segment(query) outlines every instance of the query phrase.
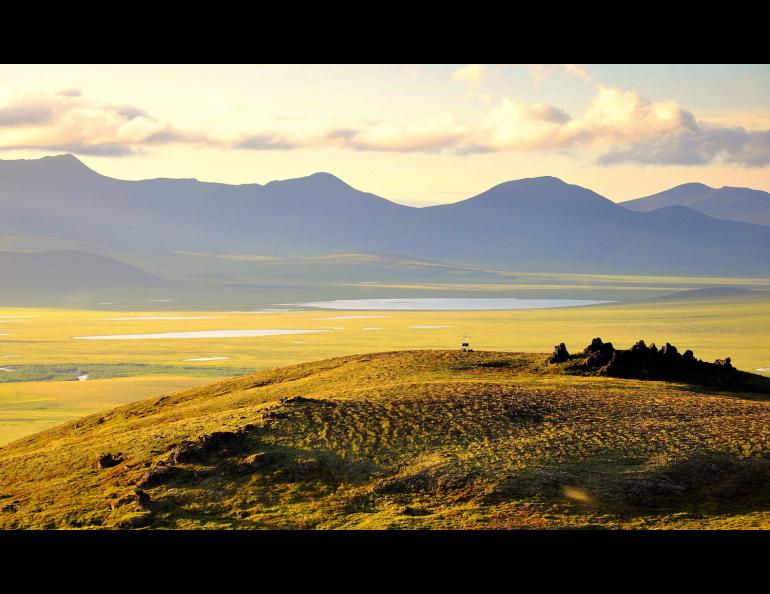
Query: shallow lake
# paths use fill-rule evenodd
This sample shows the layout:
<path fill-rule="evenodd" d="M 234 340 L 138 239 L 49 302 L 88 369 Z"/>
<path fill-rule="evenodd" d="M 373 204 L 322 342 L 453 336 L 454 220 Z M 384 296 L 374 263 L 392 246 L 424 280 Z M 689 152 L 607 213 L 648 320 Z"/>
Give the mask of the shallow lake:
<path fill-rule="evenodd" d="M 511 310 L 574 307 L 610 303 L 614 301 L 585 300 L 577 299 L 529 299 L 507 298 L 384 298 L 382 299 L 358 299 L 323 301 L 289 304 L 324 309 L 347 310 L 423 310 L 427 311 L 442 310 Z"/>

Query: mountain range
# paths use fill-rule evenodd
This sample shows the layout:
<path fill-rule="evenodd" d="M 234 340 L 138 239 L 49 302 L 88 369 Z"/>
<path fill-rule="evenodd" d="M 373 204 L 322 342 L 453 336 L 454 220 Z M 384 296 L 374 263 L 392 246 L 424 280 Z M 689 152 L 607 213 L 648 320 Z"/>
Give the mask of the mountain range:
<path fill-rule="evenodd" d="M 118 180 L 99 175 L 70 154 L 33 160 L 0 161 L 0 236 L 54 238 L 58 241 L 87 243 L 105 251 L 186 251 L 219 254 L 248 254 L 295 256 L 356 252 L 391 254 L 460 263 L 560 271 L 614 269 L 633 271 L 651 270 L 758 273 L 770 272 L 770 227 L 719 219 L 680 203 L 699 192 L 679 189 L 619 205 L 590 190 L 548 176 L 506 182 L 468 199 L 452 204 L 419 208 L 402 205 L 354 188 L 329 173 L 318 173 L 302 178 L 259 184 L 230 185 L 187 179 Z M 646 208 L 655 201 L 662 202 L 661 208 Z"/>
<path fill-rule="evenodd" d="M 656 194 L 621 203 L 621 205 L 636 211 L 645 212 L 676 205 L 689 207 L 714 218 L 770 226 L 770 193 L 749 188 L 731 187 L 714 188 L 700 183 L 687 183 Z"/>

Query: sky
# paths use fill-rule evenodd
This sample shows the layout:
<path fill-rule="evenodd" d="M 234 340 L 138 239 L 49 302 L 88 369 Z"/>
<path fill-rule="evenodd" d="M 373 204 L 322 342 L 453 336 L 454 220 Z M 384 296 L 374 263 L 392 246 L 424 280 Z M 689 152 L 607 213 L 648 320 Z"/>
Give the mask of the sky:
<path fill-rule="evenodd" d="M 419 205 L 447 203 L 471 197 L 497 184 L 514 179 L 550 175 L 593 190 L 617 202 L 647 195 L 684 183 L 701 182 L 715 187 L 742 186 L 770 191 L 770 65 L 720 65 L 458 64 L 450 65 L 0 65 L 0 159 L 24 159 L 71 152 L 97 172 L 120 179 L 189 178 L 228 183 L 261 183 L 327 171 L 358 188 L 404 204 Z"/>

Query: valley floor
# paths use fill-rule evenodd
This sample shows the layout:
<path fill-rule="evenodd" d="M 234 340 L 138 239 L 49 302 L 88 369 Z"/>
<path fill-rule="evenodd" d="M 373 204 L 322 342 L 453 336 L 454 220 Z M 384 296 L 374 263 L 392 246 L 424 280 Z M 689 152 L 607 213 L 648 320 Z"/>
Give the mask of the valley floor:
<path fill-rule="evenodd" d="M 166 391 L 198 385 L 213 378 L 356 353 L 406 349 L 456 349 L 467 338 L 475 349 L 550 353 L 554 345 L 564 341 L 571 350 L 582 348 L 596 335 L 624 349 L 640 339 L 661 344 L 668 342 L 693 350 L 696 356 L 708 361 L 729 356 L 742 371 L 770 370 L 770 296 L 762 292 L 755 297 L 634 301 L 587 307 L 508 311 L 342 311 L 338 310 L 272 311 L 267 307 L 253 311 L 122 311 L 21 308 L 0 309 L 0 369 L 0 413 L 0 445 L 71 418 Z M 301 334 L 215 338 L 124 340 L 87 340 L 74 337 L 105 335 L 244 330 L 282 329 L 315 331 Z M 84 369 L 92 375 L 87 382 L 66 381 L 36 384 L 18 380 L 76 380 L 76 369 Z M 125 376 L 145 379 L 128 382 Z M 632 282 L 621 278 L 618 283 Z"/>

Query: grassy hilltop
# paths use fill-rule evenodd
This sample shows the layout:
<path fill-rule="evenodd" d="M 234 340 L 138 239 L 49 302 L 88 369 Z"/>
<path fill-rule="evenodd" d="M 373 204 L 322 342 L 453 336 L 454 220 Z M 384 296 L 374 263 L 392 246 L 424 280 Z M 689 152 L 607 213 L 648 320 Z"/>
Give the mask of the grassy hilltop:
<path fill-rule="evenodd" d="M 276 369 L 133 403 L 59 426 L 0 448 L 0 528 L 559 528 L 568 527 L 701 528 L 770 527 L 770 405 L 761 394 L 732 394 L 681 384 L 569 374 L 563 365 L 544 365 L 545 354 L 441 351 L 401 351 L 342 357 Z"/>

